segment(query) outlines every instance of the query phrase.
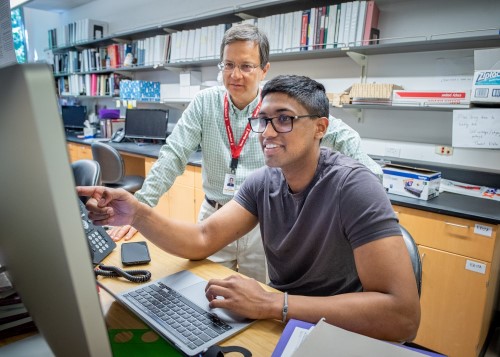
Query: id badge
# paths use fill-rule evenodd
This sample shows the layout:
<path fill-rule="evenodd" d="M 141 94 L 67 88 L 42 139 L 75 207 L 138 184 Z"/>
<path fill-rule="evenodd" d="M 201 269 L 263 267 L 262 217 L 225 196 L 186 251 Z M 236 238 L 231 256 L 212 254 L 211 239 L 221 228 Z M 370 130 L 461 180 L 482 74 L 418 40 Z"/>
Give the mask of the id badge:
<path fill-rule="evenodd" d="M 230 196 L 234 196 L 234 195 L 236 191 L 236 185 L 235 183 L 236 179 L 234 174 L 226 174 L 225 177 L 223 190 L 223 194 L 226 195 Z"/>

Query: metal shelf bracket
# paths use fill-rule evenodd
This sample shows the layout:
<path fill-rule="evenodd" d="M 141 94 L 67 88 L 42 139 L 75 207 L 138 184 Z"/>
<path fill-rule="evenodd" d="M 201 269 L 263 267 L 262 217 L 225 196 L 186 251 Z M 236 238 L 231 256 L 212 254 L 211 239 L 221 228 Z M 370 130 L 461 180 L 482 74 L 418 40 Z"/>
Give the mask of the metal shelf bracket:
<path fill-rule="evenodd" d="M 366 55 L 351 51 L 347 51 L 346 54 L 357 64 L 361 67 L 361 83 L 366 83 L 367 77 L 367 72 L 368 58 Z"/>

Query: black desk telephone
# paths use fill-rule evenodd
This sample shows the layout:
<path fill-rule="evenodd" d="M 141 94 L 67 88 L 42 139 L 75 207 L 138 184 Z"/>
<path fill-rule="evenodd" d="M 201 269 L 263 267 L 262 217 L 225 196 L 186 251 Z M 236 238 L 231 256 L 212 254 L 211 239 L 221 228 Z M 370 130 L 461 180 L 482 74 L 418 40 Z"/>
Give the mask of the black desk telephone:
<path fill-rule="evenodd" d="M 123 141 L 123 140 L 125 136 L 125 132 L 124 128 L 121 128 L 119 129 L 113 133 L 112 138 L 111 136 L 111 141 L 114 142 L 118 142 L 116 143 Z"/>
<path fill-rule="evenodd" d="M 107 233 L 103 227 L 99 227 L 94 225 L 88 218 L 88 212 L 85 206 L 81 200 L 79 200 L 81 218 L 85 234 L 88 240 L 89 248 L 92 259 L 92 263 L 95 265 L 99 264 L 106 256 L 110 254 L 112 250 L 116 247 L 116 244 Z"/>

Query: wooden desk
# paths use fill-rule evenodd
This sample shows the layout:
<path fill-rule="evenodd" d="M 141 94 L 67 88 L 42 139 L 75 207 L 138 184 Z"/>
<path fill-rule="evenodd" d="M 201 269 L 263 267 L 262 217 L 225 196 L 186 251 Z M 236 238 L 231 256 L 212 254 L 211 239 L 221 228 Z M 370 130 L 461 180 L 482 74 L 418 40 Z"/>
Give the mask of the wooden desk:
<path fill-rule="evenodd" d="M 152 272 L 152 281 L 185 269 L 189 270 L 203 278 L 208 280 L 212 278 L 223 278 L 236 273 L 225 267 L 207 260 L 197 261 L 191 261 L 170 255 L 148 241 L 148 245 L 152 261 L 146 265 L 135 266 L 139 269 L 146 269 Z M 254 356 L 270 356 L 276 345 L 284 327 L 282 323 L 275 320 L 262 320 L 255 323 L 245 330 L 222 343 L 222 345 L 235 345 L 244 347 L 251 351 Z M 106 323 L 109 328 L 131 328 L 138 329 L 147 327 L 140 319 L 117 302 L 104 289 L 100 289 L 100 298 Z M 137 284 L 122 279 L 98 277 L 99 283 L 112 291 L 117 293 L 131 288 Z M 121 267 L 120 252 L 123 241 L 119 241 L 114 251 L 104 260 L 103 264 Z M 136 234 L 132 241 L 138 241 L 145 240 L 140 234 Z M 270 287 L 263 285 L 266 290 L 273 291 Z"/>

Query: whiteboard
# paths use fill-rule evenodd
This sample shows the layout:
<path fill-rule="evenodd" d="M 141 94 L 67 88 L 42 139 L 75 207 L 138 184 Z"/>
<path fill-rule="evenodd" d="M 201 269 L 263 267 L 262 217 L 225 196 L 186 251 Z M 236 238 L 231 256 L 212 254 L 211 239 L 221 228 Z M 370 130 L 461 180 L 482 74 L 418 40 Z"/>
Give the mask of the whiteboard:
<path fill-rule="evenodd" d="M 453 117 L 452 142 L 452 147 L 484 148 L 485 149 L 500 149 L 500 109 L 471 109 L 469 110 L 453 110 Z"/>

